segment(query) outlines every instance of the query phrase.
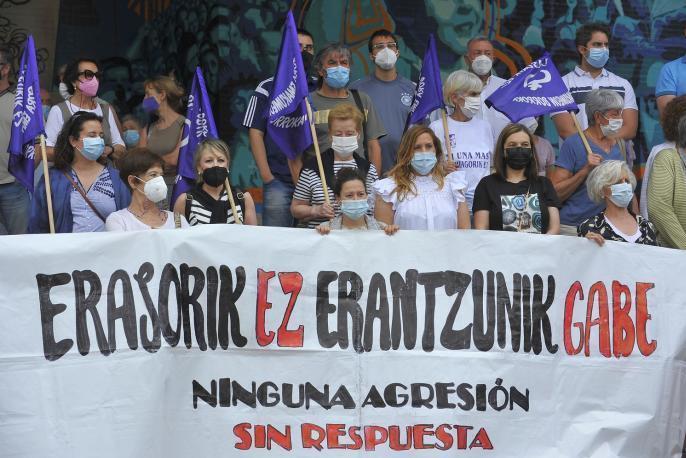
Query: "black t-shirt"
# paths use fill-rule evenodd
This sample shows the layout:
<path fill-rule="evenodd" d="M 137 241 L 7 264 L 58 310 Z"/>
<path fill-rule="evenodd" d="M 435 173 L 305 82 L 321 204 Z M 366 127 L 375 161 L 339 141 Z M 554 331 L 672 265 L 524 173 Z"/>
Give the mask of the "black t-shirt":
<path fill-rule="evenodd" d="M 548 207 L 557 207 L 561 206 L 554 188 L 549 179 L 545 177 L 538 177 L 535 181 L 525 180 L 518 183 L 511 183 L 495 174 L 491 174 L 480 181 L 475 190 L 473 208 L 474 213 L 480 210 L 489 210 L 489 229 L 511 231 L 537 233 L 547 233 L 549 222 Z"/>

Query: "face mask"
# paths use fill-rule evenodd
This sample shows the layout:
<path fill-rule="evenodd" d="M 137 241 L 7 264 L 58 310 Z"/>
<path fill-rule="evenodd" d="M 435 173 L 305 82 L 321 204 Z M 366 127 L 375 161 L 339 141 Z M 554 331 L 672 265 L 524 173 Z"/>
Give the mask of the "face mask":
<path fill-rule="evenodd" d="M 585 57 L 588 63 L 593 67 L 597 69 L 603 68 L 607 62 L 609 58 L 609 48 L 590 48 L 586 54 Z"/>
<path fill-rule="evenodd" d="M 530 163 L 532 159 L 532 149 L 525 147 L 514 147 L 505 149 L 505 162 L 507 166 L 514 170 L 521 170 L 527 167 Z"/>
<path fill-rule="evenodd" d="M 158 110 L 160 105 L 154 97 L 150 96 L 143 99 L 142 106 L 143 110 L 148 113 L 150 113 L 154 112 Z"/>
<path fill-rule="evenodd" d="M 326 84 L 335 89 L 339 89 L 345 87 L 349 81 L 349 77 L 350 69 L 342 66 L 338 66 L 336 67 L 331 67 L 326 69 L 327 75 L 325 78 Z"/>
<path fill-rule="evenodd" d="M 359 200 L 342 200 L 340 209 L 343 214 L 352 220 L 356 220 L 364 216 L 367 212 L 369 208 L 368 200 L 364 199 Z"/>
<path fill-rule="evenodd" d="M 303 62 L 304 69 L 306 74 L 308 74 L 310 70 L 313 59 L 313 55 L 310 53 L 306 51 L 302 51 L 301 54 Z"/>
<path fill-rule="evenodd" d="M 358 147 L 358 141 L 356 136 L 350 136 L 346 137 L 338 136 L 332 136 L 332 149 L 341 156 L 347 158 L 351 157 Z"/>
<path fill-rule="evenodd" d="M 43 105 L 42 108 L 44 119 L 47 119 L 51 107 L 47 105 Z"/>
<path fill-rule="evenodd" d="M 619 183 L 610 186 L 611 194 L 610 200 L 619 207 L 624 208 L 628 206 L 631 201 L 633 197 L 633 191 L 631 183 Z"/>
<path fill-rule="evenodd" d="M 612 118 L 608 120 L 609 124 L 605 125 L 600 125 L 601 130 L 602 134 L 606 137 L 615 136 L 622 127 L 623 125 L 623 118 Z"/>
<path fill-rule="evenodd" d="M 206 169 L 202 172 L 202 176 L 204 183 L 208 185 L 213 187 L 217 187 L 223 185 L 228 177 L 228 168 L 219 166 L 215 166 Z"/>
<path fill-rule="evenodd" d="M 72 95 L 68 92 L 68 88 L 66 84 L 67 83 L 62 82 L 59 84 L 59 88 L 58 90 L 61 97 L 65 100 L 69 99 Z"/>
<path fill-rule="evenodd" d="M 480 76 L 484 76 L 490 72 L 492 68 L 493 62 L 488 56 L 484 55 L 478 55 L 472 62 L 471 66 L 474 73 Z"/>
<path fill-rule="evenodd" d="M 78 151 L 87 159 L 94 161 L 98 160 L 101 156 L 103 154 L 105 145 L 104 143 L 104 139 L 100 137 L 85 137 L 83 140 L 83 149 Z"/>
<path fill-rule="evenodd" d="M 467 117 L 471 119 L 480 111 L 481 106 L 481 102 L 480 97 L 465 97 L 465 102 L 464 106 L 460 107 L 461 111 Z"/>
<path fill-rule="evenodd" d="M 397 61 L 397 56 L 395 52 L 388 48 L 385 48 L 378 52 L 374 60 L 376 65 L 385 70 L 389 70 L 392 69 Z"/>
<path fill-rule="evenodd" d="M 140 139 L 140 133 L 136 129 L 130 129 L 125 131 L 123 135 L 123 139 L 127 148 L 131 148 L 136 146 Z"/>
<path fill-rule="evenodd" d="M 146 197 L 152 202 L 157 203 L 163 200 L 167 197 L 167 186 L 162 176 L 158 176 L 147 181 L 147 182 L 137 177 L 134 177 L 138 180 L 145 183 L 143 192 Z"/>
<path fill-rule="evenodd" d="M 97 78 L 93 77 L 92 79 L 84 81 L 79 81 L 79 88 L 82 93 L 86 96 L 91 97 L 95 97 L 98 91 L 99 86 L 99 82 Z"/>
<path fill-rule="evenodd" d="M 531 123 L 530 121 L 526 126 L 528 131 L 529 131 L 533 136 L 539 125 L 536 119 L 533 119 Z"/>
<path fill-rule="evenodd" d="M 411 161 L 411 165 L 417 174 L 422 175 L 428 175 L 434 168 L 437 162 L 436 154 L 433 150 L 429 152 L 416 152 L 413 157 Z"/>

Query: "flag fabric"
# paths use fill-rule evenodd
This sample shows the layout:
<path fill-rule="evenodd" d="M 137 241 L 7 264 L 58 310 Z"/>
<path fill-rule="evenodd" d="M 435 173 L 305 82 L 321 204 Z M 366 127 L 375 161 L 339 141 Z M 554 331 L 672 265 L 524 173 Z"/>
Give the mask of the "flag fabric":
<path fill-rule="evenodd" d="M 421 123 L 431 112 L 444 106 L 442 84 L 441 77 L 434 36 L 430 34 L 423 60 L 422 66 L 419 78 L 416 84 L 416 91 L 407 122 L 406 127 L 412 124 Z"/>
<path fill-rule="evenodd" d="M 217 139 L 218 135 L 201 68 L 197 67 L 194 76 L 188 101 L 185 124 L 183 128 L 178 161 L 178 172 L 172 194 L 170 205 L 172 207 L 180 195 L 188 191 L 193 187 L 196 180 L 196 171 L 193 165 L 195 152 L 199 144 L 206 139 Z"/>
<path fill-rule="evenodd" d="M 501 112 L 514 123 L 526 117 L 533 117 L 553 112 L 568 111 L 578 112 L 578 108 L 573 98 L 558 72 L 550 55 L 546 52 L 541 58 L 533 62 L 521 70 L 494 92 L 485 102 L 487 106 L 492 107 Z"/>
<path fill-rule="evenodd" d="M 297 31 L 292 12 L 289 11 L 286 19 L 277 69 L 268 105 L 268 116 L 267 133 L 289 159 L 293 159 L 300 153 L 308 148 L 313 142 L 305 103 L 308 96 L 308 78 L 305 72 L 297 36 Z"/>
<path fill-rule="evenodd" d="M 44 133 L 44 123 L 40 93 L 40 84 L 37 65 L 35 47 L 33 37 L 29 35 L 21 58 L 15 97 L 9 147 L 9 162 L 8 167 L 11 174 L 32 194 L 34 189 L 34 171 L 35 141 L 38 136 Z"/>

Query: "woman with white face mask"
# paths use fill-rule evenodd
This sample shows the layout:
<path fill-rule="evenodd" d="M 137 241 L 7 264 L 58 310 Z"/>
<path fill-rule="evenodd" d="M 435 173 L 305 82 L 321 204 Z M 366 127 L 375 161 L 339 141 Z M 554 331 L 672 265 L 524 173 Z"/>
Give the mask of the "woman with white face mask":
<path fill-rule="evenodd" d="M 359 169 L 365 176 L 365 182 L 369 190 L 378 178 L 377 171 L 373 164 L 361 157 L 355 152 L 358 147 L 362 126 L 363 115 L 356 107 L 350 104 L 344 103 L 336 106 L 330 110 L 328 116 L 329 134 L 331 138 L 331 148 L 323 152 L 321 156 L 329 196 L 331 204 L 325 202 L 324 191 L 316 158 L 312 158 L 306 161 L 302 169 L 295 189 L 291 206 L 291 212 L 294 218 L 307 223 L 308 228 L 315 228 L 320 224 L 331 219 L 340 214 L 340 206 L 333 201 L 334 194 L 332 188 L 336 175 L 342 168 L 349 167 Z M 373 197 L 369 196 L 369 208 L 368 215 L 373 214 Z"/>
<path fill-rule="evenodd" d="M 607 240 L 658 246 L 656 230 L 653 224 L 640 216 L 633 214 L 627 209 L 633 198 L 636 181 L 635 177 L 625 162 L 616 160 L 608 160 L 596 167 L 589 175 L 587 181 L 588 196 L 595 202 L 605 204 L 605 210 L 589 218 L 580 224 L 577 229 L 578 237 L 585 237 L 596 242 L 600 247 Z"/>
<path fill-rule="evenodd" d="M 159 209 L 158 203 L 167 198 L 167 187 L 164 179 L 163 168 L 165 164 L 163 159 L 145 148 L 133 148 L 119 163 L 121 180 L 131 189 L 132 196 L 130 205 L 126 208 L 113 213 L 106 220 L 106 231 L 134 231 L 156 229 L 164 229 L 185 228 L 189 226 L 183 215 Z"/>
<path fill-rule="evenodd" d="M 448 171 L 460 170 L 464 172 L 467 185 L 465 192 L 468 208 L 471 214 L 475 188 L 480 180 L 490 173 L 493 161 L 494 137 L 491 127 L 487 122 L 476 117 L 481 107 L 480 95 L 483 85 L 480 79 L 472 73 L 462 70 L 458 70 L 449 75 L 444 84 L 443 88 L 445 103 L 454 110 L 447 120 L 450 147 L 449 151 L 445 142 L 446 137 L 442 120 L 433 121 L 429 126 L 439 139 L 444 153 L 450 152 L 452 159 L 445 164 Z"/>
<path fill-rule="evenodd" d="M 386 224 L 395 224 L 401 229 L 426 230 L 470 229 L 470 219 L 464 193 L 467 185 L 464 172 L 460 171 L 447 173 L 445 169 L 440 142 L 432 130 L 424 126 L 418 125 L 409 129 L 403 137 L 398 153 L 398 161 L 395 167 L 389 171 L 389 177 L 377 182 L 374 187 L 376 198 L 375 218 Z"/>
<path fill-rule="evenodd" d="M 102 118 L 94 113 L 80 111 L 73 114 L 66 122 L 57 138 L 54 151 L 54 167 L 49 169 L 55 227 L 56 233 L 85 232 L 98 232 L 104 230 L 106 218 L 113 212 L 126 207 L 131 199 L 130 193 L 113 167 L 97 162 L 103 155 L 104 147 Z M 41 177 L 33 197 L 29 228 L 29 233 L 49 233 L 49 222 L 44 177 Z"/>

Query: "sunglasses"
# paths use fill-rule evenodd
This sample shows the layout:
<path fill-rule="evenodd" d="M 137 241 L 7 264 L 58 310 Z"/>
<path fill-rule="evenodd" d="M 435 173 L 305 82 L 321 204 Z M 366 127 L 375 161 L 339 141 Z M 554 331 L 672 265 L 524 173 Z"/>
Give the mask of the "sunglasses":
<path fill-rule="evenodd" d="M 85 70 L 85 71 L 80 72 L 76 75 L 80 76 L 78 77 L 82 76 L 87 80 L 92 80 L 94 77 L 101 80 L 102 74 L 101 72 L 94 72 L 89 70 Z"/>

